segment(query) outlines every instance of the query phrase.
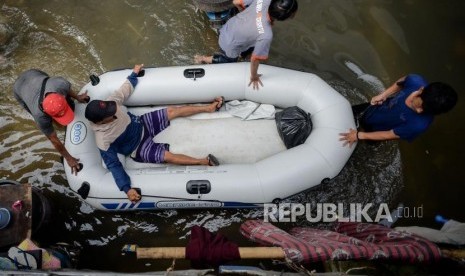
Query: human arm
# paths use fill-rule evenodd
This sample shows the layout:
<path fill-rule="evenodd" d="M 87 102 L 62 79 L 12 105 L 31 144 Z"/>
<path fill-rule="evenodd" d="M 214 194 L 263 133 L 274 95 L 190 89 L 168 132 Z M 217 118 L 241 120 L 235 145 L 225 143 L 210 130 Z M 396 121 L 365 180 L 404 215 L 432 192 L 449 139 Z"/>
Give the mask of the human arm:
<path fill-rule="evenodd" d="M 116 150 L 112 146 L 106 151 L 100 149 L 100 153 L 104 162 L 107 167 L 107 169 L 111 172 L 114 179 L 120 191 L 123 191 L 131 202 L 135 203 L 139 201 L 141 197 L 140 196 L 135 189 L 131 188 L 131 182 L 130 178 L 124 169 L 121 163 L 118 158 Z"/>
<path fill-rule="evenodd" d="M 243 11 L 246 7 L 243 0 L 233 0 L 233 3 L 236 8 L 240 11 Z"/>
<path fill-rule="evenodd" d="M 349 145 L 350 148 L 355 142 L 362 140 L 368 140 L 379 141 L 399 139 L 400 138 L 399 136 L 395 134 L 394 130 L 382 131 L 366 132 L 362 131 L 358 131 L 354 129 L 349 129 L 349 131 L 345 133 L 340 133 L 340 141 L 344 141 L 343 146 Z"/>
<path fill-rule="evenodd" d="M 388 130 L 386 131 L 381 131 L 367 132 L 359 131 L 358 134 L 358 140 L 371 140 L 376 141 L 393 140 L 401 138 L 399 136 L 395 134 L 394 130 Z"/>
<path fill-rule="evenodd" d="M 268 55 L 272 38 L 272 33 L 271 32 L 267 33 L 267 37 L 263 38 L 256 41 L 253 52 L 251 56 L 250 68 L 251 74 L 249 86 L 253 83 L 253 89 L 259 89 L 259 85 L 263 86 L 261 79 L 260 81 L 261 74 L 258 74 L 258 70 L 260 62 L 268 59 Z"/>
<path fill-rule="evenodd" d="M 78 171 L 80 170 L 79 159 L 72 157 L 65 147 L 61 141 L 59 140 L 55 131 L 54 131 L 50 134 L 45 136 L 47 136 L 47 137 L 55 148 L 63 157 L 66 161 L 67 163 L 70 167 L 73 174 L 77 175 Z"/>
<path fill-rule="evenodd" d="M 124 101 L 128 99 L 132 94 L 134 90 L 138 83 L 138 81 L 137 77 L 139 73 L 142 69 L 143 68 L 143 64 L 139 64 L 141 65 L 135 65 L 131 74 L 127 77 L 127 81 L 124 82 L 119 89 L 113 92 L 106 100 L 111 100 L 116 102 L 117 104 L 122 105 Z"/>
<path fill-rule="evenodd" d="M 59 92 L 61 94 L 69 96 L 71 98 L 76 100 L 81 103 L 85 103 L 89 102 L 90 99 L 86 90 L 84 93 L 80 94 L 72 89 L 71 84 L 69 81 L 62 77 L 53 77 L 48 80 L 53 82 L 53 89 L 55 92 Z"/>
<path fill-rule="evenodd" d="M 127 78 L 134 88 L 135 88 L 138 82 L 138 81 L 137 77 L 141 70 L 142 70 L 143 66 L 143 64 L 136 64 L 133 69 L 133 71 Z"/>
<path fill-rule="evenodd" d="M 135 204 L 136 203 L 141 199 L 141 196 L 136 189 L 132 188 L 126 193 L 128 198 L 131 202 Z"/>
<path fill-rule="evenodd" d="M 380 94 L 372 98 L 370 102 L 372 106 L 373 105 L 380 105 L 389 97 L 397 93 L 402 89 L 406 76 L 404 76 L 398 80 L 388 88 Z"/>
<path fill-rule="evenodd" d="M 251 68 L 250 66 L 251 72 L 249 87 L 252 83 L 254 91 L 256 89 L 258 90 L 260 84 L 263 88 L 263 84 L 261 80 L 260 81 L 261 74 L 258 74 L 258 68 L 260 63 L 259 59 L 252 59 L 251 64 L 250 62 Z"/>
<path fill-rule="evenodd" d="M 90 97 L 87 95 L 87 91 L 81 94 L 79 94 L 71 89 L 70 90 L 68 94 L 70 97 L 76 100 L 81 103 L 88 103 L 90 101 Z"/>

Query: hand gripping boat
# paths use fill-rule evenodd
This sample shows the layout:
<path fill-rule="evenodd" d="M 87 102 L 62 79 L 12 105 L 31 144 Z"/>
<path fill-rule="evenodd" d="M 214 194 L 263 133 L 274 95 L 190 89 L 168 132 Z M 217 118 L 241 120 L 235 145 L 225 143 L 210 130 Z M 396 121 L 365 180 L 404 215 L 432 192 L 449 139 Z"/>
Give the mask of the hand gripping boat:
<path fill-rule="evenodd" d="M 171 126 L 154 138 L 160 142 L 170 143 L 170 152 L 187 154 L 196 157 L 204 157 L 211 153 L 219 159 L 221 165 L 216 167 L 202 166 L 180 166 L 165 164 L 144 164 L 135 162 L 129 157 L 120 156 L 120 160 L 131 179 L 132 187 L 141 189 L 142 200 L 135 204 L 128 201 L 126 194 L 119 190 L 111 174 L 104 165 L 97 148 L 93 132 L 84 114 L 86 104 L 76 104 L 75 119 L 67 128 L 65 146 L 72 156 L 79 158 L 84 167 L 75 177 L 68 166 L 64 166 L 71 190 L 77 191 L 86 182 L 90 188 L 86 200 L 93 207 L 103 210 L 137 210 L 183 208 L 256 208 L 266 203 L 277 202 L 333 178 L 341 171 L 355 147 L 343 147 L 338 134 L 355 126 L 350 104 L 347 100 L 316 75 L 272 66 L 260 65 L 261 78 L 264 84 L 258 91 L 249 87 L 250 63 L 167 67 L 146 69 L 134 92 L 125 104 L 130 112 L 137 115 L 168 105 L 183 104 L 208 103 L 218 96 L 224 96 L 226 100 L 246 100 L 273 105 L 280 108 L 297 106 L 311 114 L 313 129 L 305 143 L 287 150 L 279 137 L 274 120 L 243 121 L 223 111 L 172 120 Z M 87 84 L 81 90 L 87 90 L 91 99 L 104 99 L 121 86 L 132 71 L 128 69 L 103 73 L 97 85 Z"/>

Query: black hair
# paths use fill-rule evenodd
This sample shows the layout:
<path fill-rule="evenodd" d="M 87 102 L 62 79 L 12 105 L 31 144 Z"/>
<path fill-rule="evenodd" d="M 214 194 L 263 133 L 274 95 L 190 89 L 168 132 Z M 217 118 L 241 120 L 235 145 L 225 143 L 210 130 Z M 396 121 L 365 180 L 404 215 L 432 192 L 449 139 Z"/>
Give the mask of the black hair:
<path fill-rule="evenodd" d="M 102 121 L 106 118 L 115 115 L 117 110 L 117 106 L 115 101 L 109 101 L 93 100 L 88 104 L 87 105 L 85 111 L 85 117 L 90 121 L 94 123 L 97 123 Z"/>
<path fill-rule="evenodd" d="M 275 19 L 279 21 L 282 21 L 287 19 L 295 13 L 298 9 L 298 5 L 297 0 L 272 0 L 269 7 L 268 11 L 270 16 Z"/>
<path fill-rule="evenodd" d="M 450 111 L 456 104 L 458 99 L 458 96 L 456 92 L 452 87 L 447 84 L 440 82 L 433 82 L 426 86 L 420 96 L 423 102 L 422 105 L 423 113 L 429 114 L 436 115 Z"/>

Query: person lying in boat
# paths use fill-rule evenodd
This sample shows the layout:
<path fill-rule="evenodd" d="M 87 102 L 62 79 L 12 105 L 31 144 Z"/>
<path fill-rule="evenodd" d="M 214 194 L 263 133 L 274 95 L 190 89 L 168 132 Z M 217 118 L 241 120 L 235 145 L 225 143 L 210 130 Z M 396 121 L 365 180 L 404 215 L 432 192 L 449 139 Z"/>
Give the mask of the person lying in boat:
<path fill-rule="evenodd" d="M 80 169 L 79 160 L 71 155 L 67 150 L 62 142 L 58 138 L 53 125 L 53 120 L 61 125 L 66 126 L 74 119 L 74 103 L 72 99 L 74 99 L 81 103 L 85 103 L 89 101 L 89 96 L 85 93 L 79 95 L 71 89 L 71 83 L 62 77 L 51 77 L 45 72 L 35 69 L 30 69 L 20 74 L 13 86 L 13 94 L 17 101 L 22 105 L 25 110 L 33 116 L 37 126 L 50 141 L 55 148 L 67 162 L 71 169 L 72 173 L 77 174 Z"/>
<path fill-rule="evenodd" d="M 179 117 L 183 117 L 205 112 L 216 112 L 223 104 L 223 97 L 216 98 L 211 104 L 199 106 L 189 106 L 169 107 L 151 112 L 138 116 L 131 114 L 122 103 L 130 97 L 138 83 L 137 76 L 144 65 L 135 65 L 133 71 L 119 89 L 113 92 L 105 101 L 99 100 L 93 100 L 86 106 L 85 116 L 90 122 L 91 127 L 95 133 L 96 143 L 105 164 L 112 174 L 119 189 L 127 194 L 128 199 L 134 203 L 140 200 L 141 196 L 135 189 L 131 188 L 131 181 L 118 158 L 117 154 L 130 155 L 136 162 L 153 163 L 167 163 L 187 165 L 199 165 L 218 166 L 219 162 L 216 157 L 210 154 L 205 158 L 199 159 L 184 155 L 171 153 L 167 144 L 154 143 L 152 138 L 169 126 L 172 119 Z"/>
<path fill-rule="evenodd" d="M 457 94 L 453 88 L 447 84 L 440 82 L 434 82 L 429 84 L 421 75 L 411 74 L 400 79 L 382 93 L 372 98 L 370 103 L 361 104 L 353 107 L 354 115 L 359 118 L 361 129 L 360 131 L 351 129 L 346 133 L 340 133 L 340 140 L 344 141 L 344 145 L 350 145 L 359 140 L 374 140 L 378 141 L 385 140 L 401 139 L 411 142 L 422 133 L 426 131 L 431 124 L 435 115 L 448 112 L 455 106 L 458 98 Z"/>
<path fill-rule="evenodd" d="M 272 26 L 275 21 L 283 21 L 294 17 L 298 9 L 298 5 L 297 0 L 234 0 L 233 3 L 242 8 L 240 13 L 228 20 L 224 26 L 220 29 L 219 40 L 220 52 L 211 56 L 207 56 L 195 55 L 194 62 L 198 64 L 203 63 L 211 64 L 237 62 L 239 57 L 244 58 L 251 54 L 251 73 L 249 86 L 253 83 L 253 89 L 259 89 L 259 85 L 263 86 L 258 69 L 260 62 L 267 59 L 270 47 L 273 37 Z"/>

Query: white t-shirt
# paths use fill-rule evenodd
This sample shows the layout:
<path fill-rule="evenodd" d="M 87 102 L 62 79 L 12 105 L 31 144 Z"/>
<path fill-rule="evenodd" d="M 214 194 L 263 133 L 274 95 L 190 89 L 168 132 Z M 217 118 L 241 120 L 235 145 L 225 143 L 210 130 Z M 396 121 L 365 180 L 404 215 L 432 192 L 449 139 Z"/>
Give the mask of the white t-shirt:
<path fill-rule="evenodd" d="M 220 30 L 219 45 L 228 57 L 233 58 L 239 57 L 240 54 L 252 47 L 254 47 L 251 60 L 267 60 L 271 42 L 273 37 L 271 22 L 268 14 L 268 10 L 271 0 L 243 0 L 243 5 L 247 7 L 246 9 L 230 19 L 228 21 Z"/>

